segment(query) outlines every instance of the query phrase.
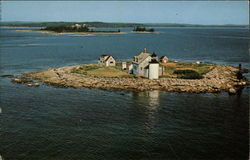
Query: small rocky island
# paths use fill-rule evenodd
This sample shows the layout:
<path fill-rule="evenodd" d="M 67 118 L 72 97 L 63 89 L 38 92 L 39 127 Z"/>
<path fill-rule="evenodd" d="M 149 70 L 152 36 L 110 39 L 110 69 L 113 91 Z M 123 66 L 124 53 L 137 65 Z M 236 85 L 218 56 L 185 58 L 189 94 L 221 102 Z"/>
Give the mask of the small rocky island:
<path fill-rule="evenodd" d="M 133 30 L 133 32 L 137 32 L 146 33 L 152 33 L 156 31 L 152 28 L 146 29 L 145 27 L 141 26 L 136 26 Z"/>
<path fill-rule="evenodd" d="M 52 31 L 58 33 L 71 33 L 69 32 L 73 33 L 75 32 L 92 33 L 120 33 L 120 32 L 119 28 L 117 31 L 102 31 L 91 29 L 90 28 L 90 27 L 85 24 L 75 24 L 71 26 L 49 26 L 42 28 L 41 27 L 41 31 Z"/>
<path fill-rule="evenodd" d="M 244 86 L 250 84 L 241 74 L 248 71 L 239 67 L 206 64 L 202 64 L 199 62 L 192 63 L 184 62 L 175 62 L 169 61 L 168 57 L 164 56 L 158 58 L 156 54 L 148 53 L 146 49 L 137 56 L 134 56 L 134 60 L 126 62 L 116 62 L 113 56 L 109 55 L 101 55 L 97 64 L 88 64 L 73 66 L 68 66 L 59 68 L 55 68 L 36 72 L 22 74 L 20 78 L 13 79 L 12 81 L 18 83 L 27 83 L 28 86 L 38 86 L 37 81 L 36 83 L 32 82 L 32 78 L 47 84 L 62 87 L 85 88 L 116 89 L 131 90 L 141 91 L 152 90 L 158 90 L 182 92 L 205 93 L 203 92 L 215 93 L 223 91 L 227 91 L 231 94 L 235 94 L 240 89 Z"/>

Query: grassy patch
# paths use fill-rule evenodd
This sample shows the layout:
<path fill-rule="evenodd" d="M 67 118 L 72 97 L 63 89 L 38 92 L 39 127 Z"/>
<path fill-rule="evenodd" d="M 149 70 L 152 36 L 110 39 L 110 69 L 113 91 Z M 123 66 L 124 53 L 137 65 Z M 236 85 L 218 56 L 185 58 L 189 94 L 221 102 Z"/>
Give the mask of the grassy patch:
<path fill-rule="evenodd" d="M 77 68 L 72 69 L 71 73 L 76 73 L 81 74 L 94 76 L 103 77 L 120 77 L 118 78 L 125 77 L 132 77 L 134 76 L 130 74 L 126 71 L 121 70 L 121 66 L 115 66 L 103 67 L 96 64 L 89 64 L 87 65 L 83 65 Z"/>
<path fill-rule="evenodd" d="M 131 75 L 125 72 L 124 72 L 116 67 L 104 67 L 94 70 L 89 71 L 87 74 L 90 75 L 105 77 L 130 77 Z"/>
<path fill-rule="evenodd" d="M 214 65 L 208 64 L 197 64 L 186 62 L 169 62 L 161 65 L 165 66 L 164 67 L 164 72 L 163 76 L 165 76 L 175 78 L 175 77 L 180 78 L 186 78 L 199 77 L 198 74 L 201 76 L 207 73 L 213 69 L 214 67 Z M 193 73 L 177 74 L 175 71 L 177 70 L 192 70 L 189 72 L 194 72 Z"/>
<path fill-rule="evenodd" d="M 89 64 L 91 65 L 83 65 L 80 67 L 78 68 L 81 70 L 89 71 L 94 70 L 101 68 L 101 66 L 97 65 L 92 64 L 94 65 Z"/>
<path fill-rule="evenodd" d="M 192 68 L 198 72 L 198 73 L 203 75 L 204 74 L 208 73 L 210 71 L 214 68 L 214 65 L 202 64 L 194 64 L 193 63 Z"/>

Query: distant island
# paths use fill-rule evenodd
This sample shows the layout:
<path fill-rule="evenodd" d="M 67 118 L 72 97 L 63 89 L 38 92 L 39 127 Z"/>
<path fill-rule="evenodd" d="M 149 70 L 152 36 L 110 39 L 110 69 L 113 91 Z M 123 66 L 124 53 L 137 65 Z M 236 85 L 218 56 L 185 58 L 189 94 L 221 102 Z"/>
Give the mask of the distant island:
<path fill-rule="evenodd" d="M 134 32 L 153 32 L 156 31 L 152 28 L 146 29 L 147 28 L 142 26 L 138 26 L 134 28 L 133 31 Z"/>
<path fill-rule="evenodd" d="M 69 32 L 83 32 L 98 33 L 119 33 L 120 31 L 120 29 L 119 29 L 116 31 L 100 31 L 91 29 L 85 24 L 75 24 L 71 26 L 50 26 L 43 28 L 41 28 L 41 31 L 53 31 L 58 33 Z"/>

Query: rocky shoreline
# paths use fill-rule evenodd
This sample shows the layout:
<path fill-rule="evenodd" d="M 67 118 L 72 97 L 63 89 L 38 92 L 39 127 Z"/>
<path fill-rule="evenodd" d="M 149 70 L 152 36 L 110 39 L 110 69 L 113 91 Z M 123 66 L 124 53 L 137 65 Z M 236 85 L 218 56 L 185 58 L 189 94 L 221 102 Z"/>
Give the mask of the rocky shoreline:
<path fill-rule="evenodd" d="M 62 87 L 85 88 L 113 89 L 126 90 L 135 90 L 139 91 L 154 90 L 159 90 L 179 92 L 206 93 L 205 92 L 213 93 L 217 93 L 222 91 L 226 91 L 232 94 L 236 94 L 238 90 L 244 86 L 250 83 L 244 78 L 240 80 L 237 77 L 237 73 L 239 69 L 234 67 L 228 66 L 217 66 L 212 70 L 203 76 L 203 79 L 188 79 L 166 78 L 161 78 L 157 80 L 151 80 L 144 78 L 112 78 L 92 76 L 74 73 L 71 72 L 73 68 L 77 67 L 79 66 L 67 66 L 63 67 L 54 69 L 50 69 L 42 71 L 29 73 L 20 75 L 23 78 L 33 78 L 50 85 Z"/>

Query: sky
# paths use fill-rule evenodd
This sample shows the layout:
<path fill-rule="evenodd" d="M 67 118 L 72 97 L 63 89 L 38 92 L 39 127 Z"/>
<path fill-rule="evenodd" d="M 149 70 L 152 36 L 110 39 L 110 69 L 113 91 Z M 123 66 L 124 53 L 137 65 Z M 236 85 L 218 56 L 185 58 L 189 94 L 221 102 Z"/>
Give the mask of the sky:
<path fill-rule="evenodd" d="M 125 22 L 148 23 L 174 23 L 197 24 L 209 24 L 207 25 L 216 24 L 249 24 L 249 7 L 248 1 L 1 1 L 1 21 L 75 21 L 91 21 L 114 22 Z"/>

